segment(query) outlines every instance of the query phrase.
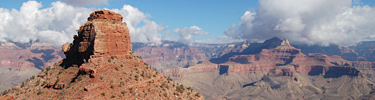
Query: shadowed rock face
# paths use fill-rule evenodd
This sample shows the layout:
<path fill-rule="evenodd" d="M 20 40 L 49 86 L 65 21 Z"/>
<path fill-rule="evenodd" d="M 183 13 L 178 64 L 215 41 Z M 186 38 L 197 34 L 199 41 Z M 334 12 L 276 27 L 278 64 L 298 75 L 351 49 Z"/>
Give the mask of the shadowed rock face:
<path fill-rule="evenodd" d="M 114 56 L 127 54 L 127 53 L 131 52 L 132 47 L 130 39 L 129 31 L 125 23 L 121 22 L 123 17 L 119 14 L 109 11 L 103 10 L 99 10 L 91 14 L 86 23 L 77 30 L 78 36 L 75 34 L 73 43 L 69 44 L 69 43 L 63 45 L 62 48 L 66 56 L 65 65 L 69 66 L 73 64 L 80 65 L 84 62 L 89 60 L 91 58 L 108 55 L 112 55 Z"/>

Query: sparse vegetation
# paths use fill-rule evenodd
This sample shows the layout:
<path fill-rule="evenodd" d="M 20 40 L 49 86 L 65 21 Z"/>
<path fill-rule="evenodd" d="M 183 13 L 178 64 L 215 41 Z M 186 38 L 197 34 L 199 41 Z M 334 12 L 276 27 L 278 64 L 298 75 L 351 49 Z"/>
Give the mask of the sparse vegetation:
<path fill-rule="evenodd" d="M 184 89 L 185 90 L 183 86 L 184 85 L 180 85 L 176 87 L 176 91 L 182 93 L 183 93 Z"/>
<path fill-rule="evenodd" d="M 119 66 L 124 67 L 124 65 L 122 64 Z"/>
<path fill-rule="evenodd" d="M 190 87 L 188 87 L 187 90 L 190 90 L 192 93 L 193 89 Z"/>
<path fill-rule="evenodd" d="M 117 67 L 114 68 L 118 71 L 119 71 L 119 68 Z"/>
<path fill-rule="evenodd" d="M 46 68 L 46 72 L 48 72 L 51 68 L 51 66 L 49 66 Z"/>
<path fill-rule="evenodd" d="M 131 88 L 129 88 L 129 93 L 131 93 L 134 97 L 135 93 L 134 90 Z"/>
<path fill-rule="evenodd" d="M 142 57 L 140 56 L 136 56 L 140 59 L 142 59 Z"/>
<path fill-rule="evenodd" d="M 6 95 L 9 91 L 10 90 L 4 90 L 2 94 L 2 95 Z"/>
<path fill-rule="evenodd" d="M 111 85 L 111 88 L 114 89 L 114 85 Z"/>
<path fill-rule="evenodd" d="M 168 85 L 164 82 L 160 85 L 161 88 L 165 88 L 169 89 Z"/>
<path fill-rule="evenodd" d="M 124 86 L 124 82 L 120 82 L 120 85 L 119 83 L 118 87 L 122 87 L 123 84 Z"/>
<path fill-rule="evenodd" d="M 142 71 L 141 76 L 144 77 L 144 71 Z"/>
<path fill-rule="evenodd" d="M 105 95 L 104 91 L 103 93 L 101 93 L 102 96 L 106 96 Z"/>
<path fill-rule="evenodd" d="M 22 82 L 20 87 L 24 87 L 25 83 L 23 82 Z"/>
<path fill-rule="evenodd" d="M 136 81 L 138 81 L 139 76 L 137 75 L 134 76 Z"/>
<path fill-rule="evenodd" d="M 111 98 L 115 98 L 114 94 L 113 96 L 112 94 Z"/>
<path fill-rule="evenodd" d="M 81 75 L 80 74 L 77 78 L 77 81 L 81 81 L 83 76 Z"/>
<path fill-rule="evenodd" d="M 169 77 L 167 77 L 168 83 L 171 83 L 169 82 L 173 80 Z"/>
<path fill-rule="evenodd" d="M 195 94 L 196 97 L 200 97 L 201 95 L 198 93 Z"/>

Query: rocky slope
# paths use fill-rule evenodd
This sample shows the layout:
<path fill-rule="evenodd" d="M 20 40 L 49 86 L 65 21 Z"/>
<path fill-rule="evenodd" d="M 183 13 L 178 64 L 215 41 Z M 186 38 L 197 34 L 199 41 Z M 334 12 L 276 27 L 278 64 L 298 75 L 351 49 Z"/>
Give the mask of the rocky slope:
<path fill-rule="evenodd" d="M 125 23 L 122 23 L 122 15 L 106 10 L 100 10 L 92 13 L 85 24 L 77 31 L 78 35 L 74 37 L 73 43 L 64 44 L 62 48 L 65 54 L 66 58 L 52 66 L 45 69 L 35 77 L 32 77 L 25 82 L 9 91 L 5 91 L 0 99 L 102 99 L 186 99 L 203 99 L 203 96 L 189 88 L 187 88 L 182 85 L 174 84 L 171 80 L 164 77 L 155 70 L 152 70 L 143 60 L 136 56 L 131 52 L 132 48 L 130 41 L 129 31 Z"/>
<path fill-rule="evenodd" d="M 375 91 L 374 82 L 368 79 L 367 74 L 360 68 L 367 69 L 373 69 L 375 63 L 369 62 L 355 62 L 347 61 L 338 56 L 328 56 L 324 54 L 312 54 L 306 55 L 302 53 L 300 49 L 292 47 L 287 40 L 281 40 L 277 38 L 273 38 L 262 43 L 250 44 L 250 46 L 242 52 L 229 53 L 219 58 L 209 60 L 187 68 L 173 68 L 162 71 L 164 75 L 169 76 L 176 81 L 192 87 L 203 95 L 207 99 L 349 99 L 372 98 Z"/>

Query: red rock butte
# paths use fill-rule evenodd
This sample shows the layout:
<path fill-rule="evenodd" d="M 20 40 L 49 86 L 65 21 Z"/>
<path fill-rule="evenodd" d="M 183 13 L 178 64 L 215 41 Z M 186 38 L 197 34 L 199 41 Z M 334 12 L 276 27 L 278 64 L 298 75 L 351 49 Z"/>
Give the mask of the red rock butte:
<path fill-rule="evenodd" d="M 67 63 L 72 64 L 77 64 L 79 65 L 86 61 L 92 60 L 92 58 L 97 58 L 103 56 L 109 56 L 122 57 L 132 51 L 132 47 L 128 28 L 126 23 L 122 22 L 123 17 L 119 14 L 111 11 L 105 10 L 101 10 L 91 13 L 87 22 L 77 30 L 78 36 L 74 34 L 74 39 L 73 43 L 67 43 L 62 46 L 62 49 L 65 54 Z"/>

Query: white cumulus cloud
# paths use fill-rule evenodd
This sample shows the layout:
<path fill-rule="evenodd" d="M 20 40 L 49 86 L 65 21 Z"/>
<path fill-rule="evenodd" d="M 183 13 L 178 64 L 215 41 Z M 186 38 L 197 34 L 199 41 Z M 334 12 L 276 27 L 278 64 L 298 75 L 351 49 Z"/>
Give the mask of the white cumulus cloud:
<path fill-rule="evenodd" d="M 153 21 L 150 21 L 148 18 L 150 15 L 145 14 L 138 9 L 129 5 L 124 5 L 122 9 L 111 9 L 114 11 L 119 13 L 124 16 L 124 20 L 128 25 L 132 41 L 133 42 L 151 42 L 159 44 L 161 43 L 162 35 L 161 37 L 160 31 L 164 31 L 167 27 L 162 26 Z M 145 24 L 144 25 L 140 27 L 136 27 L 141 24 Z"/>
<path fill-rule="evenodd" d="M 52 7 L 43 9 L 39 9 L 42 7 L 42 4 L 35 1 L 28 1 L 23 4 L 19 11 L 14 9 L 10 10 L 2 8 L 0 8 L 0 41 L 4 42 L 5 41 L 9 41 L 20 42 L 24 43 L 39 40 L 43 42 L 47 42 L 55 44 L 62 44 L 66 42 L 71 41 L 74 34 L 76 34 L 76 29 L 85 22 L 92 9 L 83 8 L 79 7 L 74 7 L 58 1 L 58 2 L 51 3 Z"/>
<path fill-rule="evenodd" d="M 77 35 L 76 31 L 82 24 L 86 22 L 89 14 L 98 9 L 87 8 L 83 7 L 76 7 L 59 1 L 51 3 L 51 7 L 41 9 L 42 5 L 41 3 L 34 1 L 29 1 L 24 3 L 19 10 L 13 9 L 11 10 L 3 8 L 0 8 L 0 41 L 2 42 L 9 41 L 25 43 L 38 41 L 51 43 L 59 46 L 64 43 L 73 41 L 73 35 Z M 159 32 L 164 30 L 166 27 L 158 25 L 156 22 L 149 20 L 147 15 L 140 11 L 136 8 L 129 5 L 124 5 L 122 9 L 112 9 L 112 11 L 118 12 L 125 17 L 123 21 L 127 23 L 130 31 L 131 38 L 133 42 L 153 42 L 160 43 L 161 39 Z M 143 23 L 142 26 L 138 24 Z"/>
<path fill-rule="evenodd" d="M 241 18 L 241 22 L 237 25 L 234 25 L 223 32 L 228 36 L 236 38 L 260 41 L 273 37 L 286 38 L 293 42 L 313 44 L 327 45 L 331 43 L 342 45 L 352 45 L 364 40 L 374 40 L 375 28 L 375 8 L 368 6 L 361 6 L 353 4 L 353 0 L 260 0 L 258 8 L 253 12 L 247 10 Z"/>
<path fill-rule="evenodd" d="M 206 35 L 210 34 L 197 26 L 190 26 L 192 27 L 176 28 L 174 29 L 174 33 L 175 31 L 179 36 L 179 37 L 178 41 L 188 44 L 190 44 L 196 42 L 196 39 L 194 39 L 194 36 L 199 35 Z"/>
<path fill-rule="evenodd" d="M 200 40 L 196 40 L 196 43 L 200 43 L 213 44 L 222 44 L 227 43 L 240 42 L 245 40 L 238 39 L 234 39 L 230 37 L 226 36 L 218 36 L 214 38 L 208 38 Z"/>

